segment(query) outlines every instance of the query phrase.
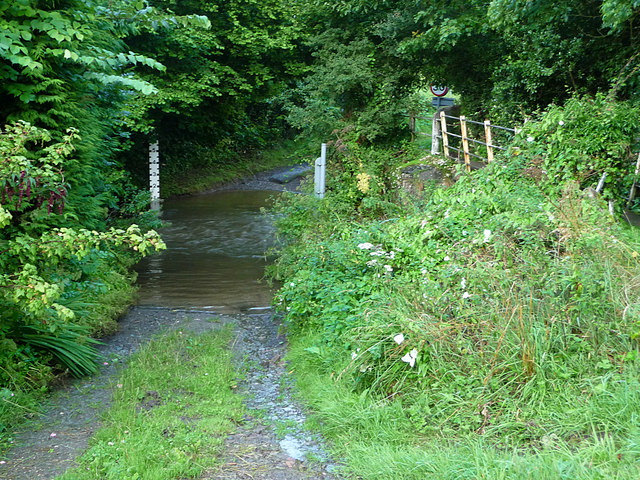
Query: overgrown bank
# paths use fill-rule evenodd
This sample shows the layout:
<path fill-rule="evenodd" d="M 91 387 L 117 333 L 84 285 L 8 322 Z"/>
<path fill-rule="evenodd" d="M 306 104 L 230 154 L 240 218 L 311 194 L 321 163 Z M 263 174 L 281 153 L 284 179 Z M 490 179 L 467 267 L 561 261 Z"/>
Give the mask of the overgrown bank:
<path fill-rule="evenodd" d="M 395 187 L 393 166 L 408 160 L 397 149 L 387 154 L 340 141 L 331 162 L 331 182 L 326 200 L 292 195 L 282 206 L 281 236 L 288 242 L 273 273 L 285 282 L 278 299 L 294 342 L 292 358 L 304 396 L 316 410 L 320 427 L 331 439 L 352 473 L 366 479 L 471 478 L 637 478 L 639 472 L 640 356 L 640 239 L 636 230 L 609 216 L 605 202 L 589 193 L 604 171 L 609 173 L 608 198 L 616 198 L 618 189 L 627 188 L 635 131 L 625 114 L 630 105 L 619 105 L 607 110 L 601 100 L 577 99 L 564 108 L 553 107 L 537 121 L 530 122 L 508 154 L 489 167 L 469 175 L 460 172 L 454 187 L 429 189 L 421 198 L 404 198 Z M 594 113 L 593 130 L 581 123 Z"/>

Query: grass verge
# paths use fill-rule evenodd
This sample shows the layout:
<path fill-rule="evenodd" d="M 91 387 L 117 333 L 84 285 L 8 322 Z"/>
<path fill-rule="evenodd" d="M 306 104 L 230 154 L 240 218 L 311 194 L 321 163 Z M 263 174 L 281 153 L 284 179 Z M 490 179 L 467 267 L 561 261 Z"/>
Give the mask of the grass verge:
<path fill-rule="evenodd" d="M 115 386 L 113 405 L 105 415 L 103 426 L 90 441 L 90 447 L 79 460 L 79 466 L 59 477 L 59 480 L 121 479 L 156 480 L 197 477 L 204 469 L 212 467 L 221 453 L 226 436 L 243 414 L 241 398 L 234 394 L 236 375 L 231 363 L 231 353 L 228 348 L 231 332 L 229 327 L 219 331 L 198 335 L 187 332 L 174 332 L 157 338 L 132 357 Z"/>
<path fill-rule="evenodd" d="M 590 422 L 586 419 L 588 432 L 581 438 L 566 441 L 548 425 L 539 426 L 533 421 L 521 422 L 522 428 L 547 429 L 537 447 L 514 442 L 509 445 L 497 445 L 497 435 L 480 435 L 476 432 L 451 432 L 450 425 L 467 412 L 481 418 L 481 411 L 456 412 L 449 418 L 440 418 L 431 400 L 443 392 L 450 397 L 460 395 L 460 391 L 436 387 L 433 392 L 425 391 L 407 398 L 383 398 L 370 395 L 368 391 L 354 391 L 346 382 L 336 381 L 342 366 L 334 364 L 329 370 L 316 346 L 322 341 L 315 334 L 299 337 L 293 342 L 289 358 L 296 369 L 296 383 L 302 398 L 315 412 L 309 423 L 323 433 L 333 447 L 332 455 L 344 463 L 343 477 L 369 480 L 396 480 L 525 479 L 529 480 L 588 479 L 636 479 L 640 472 L 640 430 L 634 422 L 640 412 L 637 402 L 638 382 L 630 377 L 627 384 L 608 385 L 606 394 L 584 406 L 574 405 L 573 409 L 581 409 L 586 418 L 597 409 L 602 412 Z M 563 404 L 561 398 L 556 402 L 539 403 L 538 408 L 541 415 L 547 414 L 561 424 L 569 406 Z M 601 417 L 620 415 L 626 418 L 616 423 L 629 433 L 626 437 L 615 430 L 600 430 Z M 424 425 L 433 425 L 432 431 L 424 432 Z M 580 430 L 583 425 L 568 425 Z"/>
<path fill-rule="evenodd" d="M 472 478 L 583 479 L 640 479 L 640 236 L 609 214 L 605 203 L 586 194 L 574 180 L 558 185 L 534 167 L 538 159 L 519 154 L 500 160 L 470 175 L 460 171 L 454 186 L 425 190 L 421 199 L 395 193 L 393 164 L 406 164 L 405 151 L 380 152 L 346 142 L 331 160 L 326 197 L 283 196 L 279 229 L 284 246 L 272 271 L 283 284 L 276 297 L 294 345 L 291 358 L 306 399 L 318 413 L 318 424 L 336 447 L 336 457 L 344 459 L 348 474 L 364 479 Z"/>

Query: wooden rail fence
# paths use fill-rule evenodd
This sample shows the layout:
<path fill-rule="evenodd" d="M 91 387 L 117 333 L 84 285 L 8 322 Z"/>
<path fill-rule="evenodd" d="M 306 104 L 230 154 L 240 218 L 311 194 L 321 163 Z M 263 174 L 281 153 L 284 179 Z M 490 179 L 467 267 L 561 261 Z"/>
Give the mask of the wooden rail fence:
<path fill-rule="evenodd" d="M 492 163 L 495 150 L 504 151 L 506 143 L 517 133 L 517 129 L 492 124 L 488 119 L 483 122 L 471 120 L 463 116 L 458 117 L 449 115 L 441 109 L 432 119 L 409 115 L 409 125 L 413 134 L 428 135 L 432 136 L 432 153 L 440 155 L 440 140 L 442 144 L 442 152 L 446 157 L 463 161 L 468 172 L 472 167 L 472 157 L 485 163 Z M 416 132 L 416 119 L 432 121 L 433 126 L 431 134 Z M 496 140 L 496 130 L 501 133 L 501 146 Z M 451 153 L 456 152 L 457 156 Z"/>
<path fill-rule="evenodd" d="M 464 116 L 459 117 L 448 115 L 445 110 L 440 110 L 433 118 L 421 117 L 414 114 L 409 114 L 409 126 L 413 136 L 418 135 L 432 136 L 432 154 L 438 154 L 443 153 L 445 157 L 464 162 L 467 172 L 472 170 L 472 158 L 478 159 L 483 163 L 491 163 L 494 159 L 494 150 L 505 151 L 506 146 L 519 130 L 515 128 L 511 128 L 492 124 L 488 119 L 483 122 L 472 121 Z M 640 166 L 640 154 L 638 154 L 630 192 L 626 200 L 626 207 L 630 208 L 637 196 L 639 190 Z M 416 119 L 432 121 L 432 134 L 416 131 Z M 500 142 L 496 141 L 496 132 L 500 138 Z M 470 127 L 475 127 L 475 132 L 471 132 Z M 483 165 L 474 165 L 477 169 Z M 440 150 L 440 140 L 443 144 Z M 456 151 L 457 155 L 451 153 Z"/>

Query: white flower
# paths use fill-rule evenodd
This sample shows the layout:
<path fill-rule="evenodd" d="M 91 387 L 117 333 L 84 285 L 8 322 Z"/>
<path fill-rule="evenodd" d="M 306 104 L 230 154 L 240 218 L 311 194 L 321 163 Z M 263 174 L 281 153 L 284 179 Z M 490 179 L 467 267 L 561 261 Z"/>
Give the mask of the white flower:
<path fill-rule="evenodd" d="M 295 283 L 293 282 L 291 282 L 290 285 L 290 287 L 295 287 Z"/>
<path fill-rule="evenodd" d="M 392 272 L 393 270 L 393 268 L 389 265 L 384 265 L 384 269 L 388 272 Z"/>
<path fill-rule="evenodd" d="M 115 443 L 110 441 L 106 443 L 110 446 L 113 446 L 114 444 Z"/>
<path fill-rule="evenodd" d="M 374 259 L 370 261 L 365 264 L 369 266 L 373 266 L 377 265 L 377 259 Z"/>
<path fill-rule="evenodd" d="M 411 367 L 414 367 L 418 353 L 416 349 L 412 349 L 412 350 L 401 358 L 402 361 L 410 364 Z"/>
<path fill-rule="evenodd" d="M 471 294 L 467 293 L 469 292 L 464 292 L 462 296 L 463 299 L 466 299 L 471 297 Z"/>
<path fill-rule="evenodd" d="M 357 358 L 357 354 L 354 350 L 351 354 L 352 361 L 353 360 Z"/>
<path fill-rule="evenodd" d="M 535 140 L 534 137 L 530 136 L 527 137 L 527 142 L 531 143 L 532 142 Z"/>
<path fill-rule="evenodd" d="M 561 120 L 557 123 L 561 126 L 563 126 L 565 124 L 564 121 Z"/>
<path fill-rule="evenodd" d="M 395 253 L 394 251 L 390 251 L 388 255 L 386 256 L 389 258 L 393 260 L 395 257 Z"/>
<path fill-rule="evenodd" d="M 447 254 L 444 258 L 444 261 L 450 261 L 450 258 Z"/>
<path fill-rule="evenodd" d="M 386 252 L 383 250 L 378 250 L 380 251 L 375 251 L 370 253 L 371 256 L 384 256 Z"/>
<path fill-rule="evenodd" d="M 464 277 L 461 281 L 461 285 L 460 283 L 462 289 L 465 289 L 466 287 L 466 280 Z"/>
<path fill-rule="evenodd" d="M 399 345 L 403 343 L 404 342 L 404 338 L 403 333 L 400 333 L 393 337 L 393 340 Z"/>
<path fill-rule="evenodd" d="M 488 242 L 491 235 L 491 231 L 487 229 L 485 229 L 483 233 L 484 233 L 484 241 L 485 243 Z"/>
<path fill-rule="evenodd" d="M 373 248 L 374 245 L 368 242 L 366 242 L 358 244 L 358 248 L 359 248 L 362 250 L 368 250 L 372 248 Z"/>
<path fill-rule="evenodd" d="M 427 270 L 426 268 L 422 268 L 421 271 L 422 275 L 426 275 L 427 274 Z"/>

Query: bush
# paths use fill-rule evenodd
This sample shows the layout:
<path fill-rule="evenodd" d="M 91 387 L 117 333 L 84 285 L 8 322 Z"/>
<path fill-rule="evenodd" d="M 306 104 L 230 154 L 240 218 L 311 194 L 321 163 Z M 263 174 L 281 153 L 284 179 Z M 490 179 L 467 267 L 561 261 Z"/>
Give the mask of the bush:
<path fill-rule="evenodd" d="M 606 431 L 623 444 L 631 438 L 637 407 L 626 409 L 627 402 L 640 400 L 638 341 L 640 283 L 639 240 L 633 232 L 610 216 L 601 202 L 585 194 L 569 175 L 553 189 L 527 174 L 531 166 L 530 151 L 459 178 L 454 187 L 437 189 L 422 203 L 404 204 L 404 212 L 392 218 L 362 208 L 364 197 L 356 203 L 357 213 L 349 209 L 354 174 L 346 175 L 342 191 L 337 184 L 324 201 L 290 196 L 280 228 L 289 240 L 274 270 L 284 283 L 276 300 L 294 337 L 316 339 L 304 352 L 315 369 L 377 402 L 397 402 L 413 424 L 416 438 L 484 435 L 492 444 L 535 451 L 549 443 L 549 434 L 561 448 L 584 448 Z"/>
<path fill-rule="evenodd" d="M 633 152 L 637 153 L 640 131 L 637 119 L 640 114 L 640 108 L 632 103 L 616 101 L 600 93 L 595 97 L 573 97 L 562 106 L 552 105 L 535 119 L 526 123 L 516 142 L 511 149 L 512 155 L 523 155 L 530 164 L 527 174 L 538 177 L 544 183 L 554 187 L 568 181 L 577 181 L 582 188 L 595 187 L 602 176 L 606 175 L 603 193 L 605 199 L 615 199 L 628 194 L 635 165 Z"/>

